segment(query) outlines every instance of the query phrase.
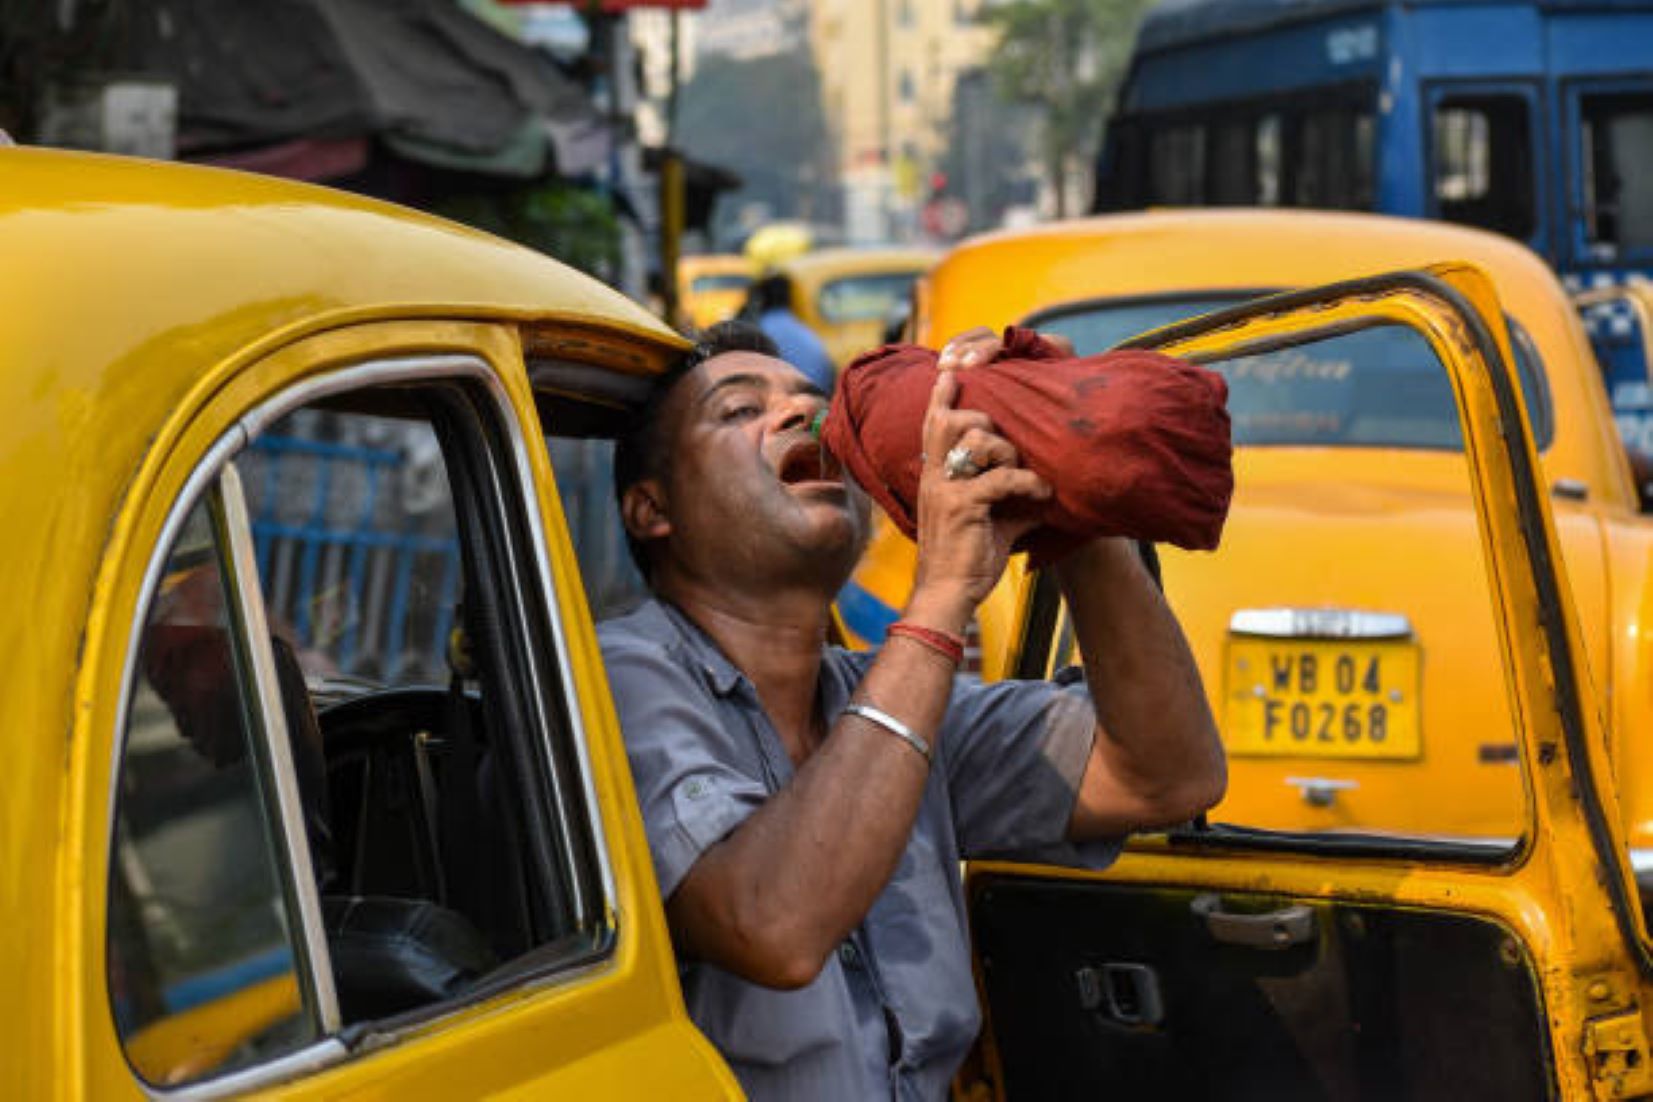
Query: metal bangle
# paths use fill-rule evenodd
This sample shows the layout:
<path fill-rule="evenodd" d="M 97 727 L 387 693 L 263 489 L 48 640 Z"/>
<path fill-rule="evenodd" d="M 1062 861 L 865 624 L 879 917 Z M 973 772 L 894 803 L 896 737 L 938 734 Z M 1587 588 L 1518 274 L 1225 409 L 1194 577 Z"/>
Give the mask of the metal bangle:
<path fill-rule="evenodd" d="M 851 703 L 844 708 L 844 712 L 858 716 L 882 728 L 903 741 L 924 759 L 927 767 L 933 762 L 931 746 L 902 722 L 889 714 L 873 706 L 861 703 Z"/>

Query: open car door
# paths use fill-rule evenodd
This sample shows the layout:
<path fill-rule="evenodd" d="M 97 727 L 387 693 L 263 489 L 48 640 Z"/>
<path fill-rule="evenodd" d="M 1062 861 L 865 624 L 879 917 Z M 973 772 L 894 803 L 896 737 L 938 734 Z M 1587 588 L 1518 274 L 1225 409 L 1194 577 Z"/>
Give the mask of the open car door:
<path fill-rule="evenodd" d="M 980 861 L 967 867 L 967 889 L 986 1023 L 981 1050 L 959 1082 L 966 1097 L 1050 1098 L 1431 1099 L 1633 1098 L 1653 1090 L 1644 1013 L 1653 965 L 1630 872 L 1602 729 L 1509 347 L 1492 283 L 1474 267 L 1450 264 L 1271 297 L 1157 331 L 1132 341 L 1226 371 L 1339 362 L 1339 342 L 1380 339 L 1448 379 L 1461 423 L 1466 540 L 1479 543 L 1484 558 L 1488 632 L 1495 634 L 1502 667 L 1484 669 L 1508 704 L 1479 720 L 1478 742 L 1512 742 L 1510 823 L 1451 836 L 1402 829 L 1287 833 L 1220 821 L 1137 838 L 1107 873 Z M 1347 657 L 1352 673 L 1330 737 L 1365 745 L 1393 735 L 1394 713 L 1374 711 L 1417 687 L 1417 653 L 1432 640 L 1338 640 L 1336 626 L 1298 648 L 1319 647 L 1328 679 Z M 1018 652 L 1023 674 L 1065 665 L 1063 615 L 1033 612 Z M 1322 737 L 1319 720 L 1298 733 L 1289 723 L 1255 732 L 1256 738 Z M 1258 643 L 1236 628 L 1235 662 Z M 1397 771 L 1416 767 L 1415 755 L 1387 763 Z M 1455 732 L 1421 731 L 1421 739 L 1450 740 Z M 1250 692 L 1248 685 L 1223 685 L 1213 693 Z M 1441 510 L 1461 501 L 1442 493 Z"/>

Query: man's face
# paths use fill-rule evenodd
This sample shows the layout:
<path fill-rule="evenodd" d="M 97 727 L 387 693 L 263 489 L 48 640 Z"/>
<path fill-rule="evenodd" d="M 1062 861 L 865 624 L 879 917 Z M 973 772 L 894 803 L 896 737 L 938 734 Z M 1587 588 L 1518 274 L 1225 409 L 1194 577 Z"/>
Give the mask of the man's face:
<path fill-rule="evenodd" d="M 667 411 L 666 509 L 671 528 L 663 550 L 682 567 L 703 577 L 726 578 L 732 583 L 814 584 L 833 594 L 848 576 L 864 548 L 869 530 L 869 501 L 810 434 L 808 425 L 827 400 L 803 375 L 783 361 L 757 353 L 737 352 L 717 356 L 696 368 L 677 387 Z"/>

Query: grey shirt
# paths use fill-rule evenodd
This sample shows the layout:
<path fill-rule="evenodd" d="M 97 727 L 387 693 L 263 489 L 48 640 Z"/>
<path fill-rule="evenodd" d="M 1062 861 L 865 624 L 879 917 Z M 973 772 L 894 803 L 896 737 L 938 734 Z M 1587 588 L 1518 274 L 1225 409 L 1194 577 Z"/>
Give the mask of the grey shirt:
<path fill-rule="evenodd" d="M 1094 714 L 1087 696 L 1044 682 L 982 682 L 962 676 L 955 681 L 930 777 L 907 848 L 894 874 L 862 923 L 808 986 L 791 992 L 762 987 L 702 961 L 680 959 L 680 971 L 690 1016 L 725 1056 L 748 1094 L 757 1099 L 941 1099 L 980 1025 L 958 865 L 960 858 L 1011 853 L 1043 861 L 1103 867 L 1118 853 L 1117 840 L 1071 845 L 1063 840 L 1094 733 Z M 698 858 L 789 782 L 793 767 L 750 682 L 686 617 L 666 604 L 651 601 L 632 614 L 602 626 L 600 636 L 663 899 L 669 898 Z M 834 646 L 824 652 L 819 702 L 829 722 L 837 717 L 872 659 Z M 899 713 L 900 700 L 884 700 L 882 706 Z"/>

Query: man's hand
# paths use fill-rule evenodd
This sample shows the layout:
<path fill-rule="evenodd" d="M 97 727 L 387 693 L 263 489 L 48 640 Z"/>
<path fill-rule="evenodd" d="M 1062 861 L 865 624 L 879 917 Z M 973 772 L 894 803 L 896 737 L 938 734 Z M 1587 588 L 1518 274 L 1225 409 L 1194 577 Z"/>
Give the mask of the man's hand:
<path fill-rule="evenodd" d="M 993 421 L 981 412 L 953 409 L 959 382 L 951 370 L 942 370 L 932 392 L 923 430 L 924 466 L 920 481 L 917 515 L 918 562 L 913 595 L 908 605 L 908 617 L 942 630 L 961 634 L 979 603 L 989 594 L 1002 573 L 1013 543 L 1038 523 L 1039 505 L 1049 499 L 1053 489 L 1036 473 L 1020 468 L 1017 449 L 996 431 Z M 978 473 L 949 471 L 948 455 L 960 448 L 967 457 L 967 466 Z"/>
<path fill-rule="evenodd" d="M 956 370 L 990 363 L 1003 352 L 1003 341 L 998 333 L 986 327 L 975 327 L 954 336 L 944 344 L 939 354 L 938 367 L 944 371 Z M 1066 336 L 1041 331 L 1038 336 L 1056 346 L 1065 356 L 1072 357 L 1076 354 L 1073 344 Z"/>

